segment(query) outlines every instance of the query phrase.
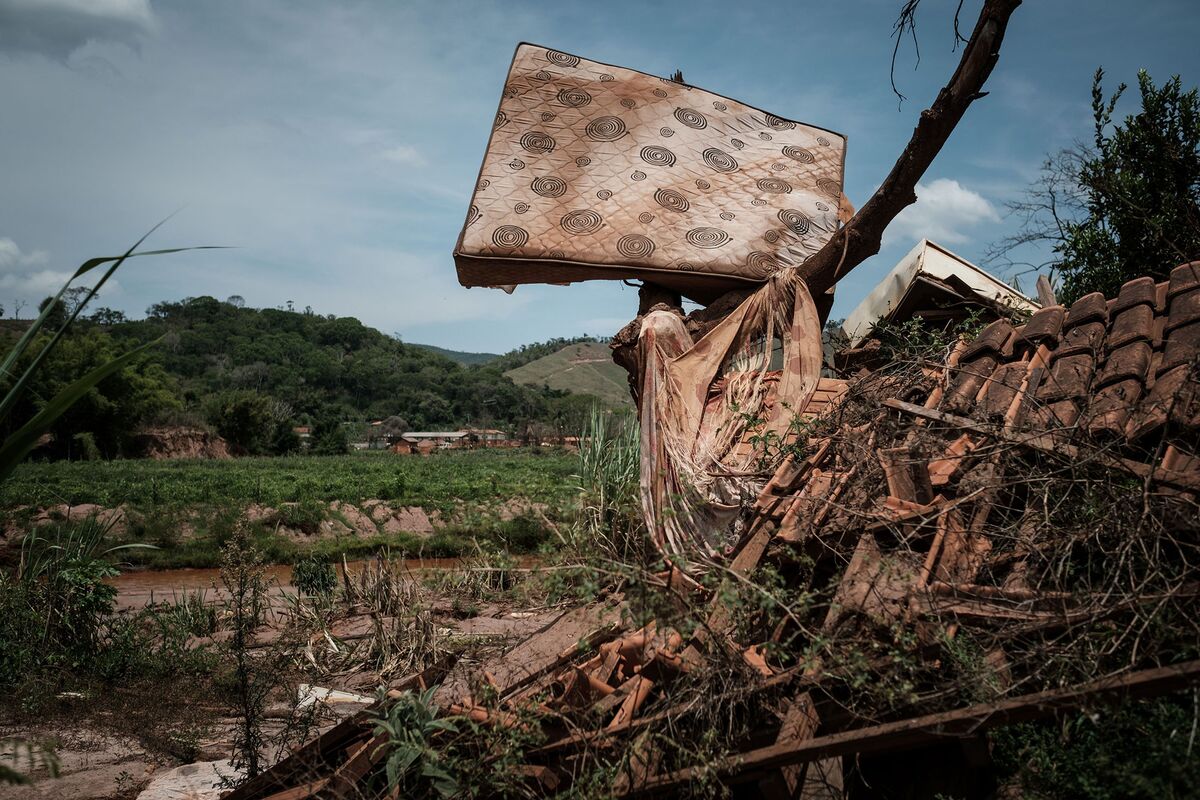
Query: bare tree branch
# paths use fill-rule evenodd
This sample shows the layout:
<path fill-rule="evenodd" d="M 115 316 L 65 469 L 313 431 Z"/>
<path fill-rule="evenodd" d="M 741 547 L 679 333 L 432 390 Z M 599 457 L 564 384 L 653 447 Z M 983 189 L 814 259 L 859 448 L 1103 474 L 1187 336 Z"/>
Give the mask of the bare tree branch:
<path fill-rule="evenodd" d="M 951 81 L 941 90 L 932 106 L 924 111 L 908 144 L 883 184 L 855 215 L 801 270 L 814 296 L 824 292 L 858 264 L 879 251 L 883 231 L 899 212 L 916 200 L 915 187 L 972 102 L 986 95 L 981 89 L 996 64 L 1008 21 L 1021 0 L 986 0 Z"/>

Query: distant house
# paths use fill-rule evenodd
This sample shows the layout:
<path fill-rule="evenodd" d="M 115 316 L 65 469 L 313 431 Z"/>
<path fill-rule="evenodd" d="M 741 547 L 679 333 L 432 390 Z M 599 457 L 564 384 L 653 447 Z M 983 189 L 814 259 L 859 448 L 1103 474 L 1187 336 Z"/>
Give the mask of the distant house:
<path fill-rule="evenodd" d="M 297 436 L 300 441 L 300 445 L 303 449 L 309 447 L 311 444 L 312 435 L 310 426 L 293 426 L 293 431 Z"/>
<path fill-rule="evenodd" d="M 394 444 L 399 440 L 400 435 L 393 433 L 385 433 L 383 429 L 384 420 L 374 420 L 369 422 L 366 430 L 367 444 L 367 448 L 375 450 L 392 449 Z"/>
<path fill-rule="evenodd" d="M 468 446 L 475 447 L 500 447 L 509 445 L 509 439 L 508 434 L 504 431 L 496 429 L 480 429 L 468 428 L 463 430 L 466 435 Z"/>
<path fill-rule="evenodd" d="M 402 434 L 400 439 L 421 450 L 424 443 L 431 443 L 435 449 L 443 449 L 463 446 L 468 435 L 466 431 L 412 431 Z"/>

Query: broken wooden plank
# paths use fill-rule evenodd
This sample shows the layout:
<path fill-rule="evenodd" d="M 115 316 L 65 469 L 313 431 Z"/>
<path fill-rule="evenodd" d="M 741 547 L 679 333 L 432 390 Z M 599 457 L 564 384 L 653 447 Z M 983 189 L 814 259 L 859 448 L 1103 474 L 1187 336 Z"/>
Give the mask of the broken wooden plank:
<path fill-rule="evenodd" d="M 370 716 L 377 706 L 371 706 L 343 720 L 329 730 L 306 743 L 271 768 L 248 780 L 222 798 L 222 800 L 247 800 L 262 796 L 268 792 L 293 788 L 302 780 L 314 777 L 310 772 L 331 758 L 333 754 L 356 741 L 370 735 Z"/>
<path fill-rule="evenodd" d="M 814 737 L 820 721 L 810 693 L 805 691 L 788 703 L 781 726 L 775 740 L 776 744 L 783 744 L 806 741 Z M 771 800 L 789 800 L 796 797 L 803 784 L 805 765 L 791 765 L 782 767 L 776 772 L 759 781 L 759 788 L 763 795 Z"/>
<path fill-rule="evenodd" d="M 924 505 L 930 504 L 934 496 L 929 475 L 928 462 L 920 458 L 910 447 L 897 447 L 878 450 L 878 457 L 884 472 L 890 494 L 903 500 Z"/>
<path fill-rule="evenodd" d="M 329 782 L 329 778 L 322 778 L 304 784 L 269 795 L 263 800 L 305 800 L 323 790 Z"/>
<path fill-rule="evenodd" d="M 325 790 L 331 797 L 338 798 L 358 796 L 358 783 L 385 756 L 387 736 L 381 734 L 355 747 L 345 762 L 334 771 Z"/>
<path fill-rule="evenodd" d="M 528 637 L 488 666 L 489 672 L 502 698 L 535 680 L 564 666 L 579 654 L 578 645 L 592 646 L 616 633 L 621 628 L 621 606 L 608 604 L 594 604 L 564 612 L 544 628 Z M 460 660 L 434 695 L 435 706 L 443 707 L 468 700 L 472 691 L 472 684 L 480 670 Z"/>
<path fill-rule="evenodd" d="M 1036 291 L 1040 305 L 1045 308 L 1057 305 L 1057 301 L 1055 292 L 1049 279 L 1046 275 L 1039 274 L 1035 282 Z"/>
<path fill-rule="evenodd" d="M 618 775 L 613 790 L 619 794 L 644 786 L 658 772 L 662 757 L 662 749 L 654 744 L 652 732 L 646 731 L 637 737 L 629 751 L 629 757 L 626 767 Z"/>

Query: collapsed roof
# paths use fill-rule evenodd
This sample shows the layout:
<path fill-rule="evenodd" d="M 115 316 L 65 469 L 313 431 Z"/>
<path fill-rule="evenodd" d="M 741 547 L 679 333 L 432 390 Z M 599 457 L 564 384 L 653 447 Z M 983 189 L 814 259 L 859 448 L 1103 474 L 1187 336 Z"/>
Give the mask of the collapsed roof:
<path fill-rule="evenodd" d="M 982 308 L 994 316 L 1018 313 L 1031 313 L 1041 306 L 980 268 L 931 241 L 921 240 L 862 301 L 847 317 L 842 327 L 852 346 L 860 344 L 878 323 L 920 319 L 935 323 L 960 320 Z"/>
<path fill-rule="evenodd" d="M 493 767 L 496 782 L 541 795 L 564 791 L 602 764 L 613 795 L 680 794 L 702 779 L 776 796 L 873 791 L 895 779 L 924 793 L 978 794 L 989 752 L 977 738 L 993 725 L 1031 719 L 1110 698 L 1159 694 L 1200 681 L 1194 608 L 1200 582 L 1200 261 L 1175 268 L 1168 281 L 1131 280 L 1114 299 L 1090 294 L 1069 306 L 1042 309 L 1022 325 L 1001 319 L 939 356 L 894 353 L 887 367 L 846 381 L 821 381 L 820 404 L 747 512 L 740 536 L 697 583 L 676 569 L 629 584 L 626 594 L 571 610 L 495 662 L 436 667 L 393 685 L 397 691 L 441 684 L 434 697 L 442 711 L 499 731 L 519 725 L 526 746 L 500 754 L 481 743 L 477 758 Z M 369 795 L 380 787 L 386 739 L 363 714 L 343 723 L 229 798 L 304 797 L 354 786 Z M 719 733 L 719 751 L 698 751 L 703 732 Z"/>

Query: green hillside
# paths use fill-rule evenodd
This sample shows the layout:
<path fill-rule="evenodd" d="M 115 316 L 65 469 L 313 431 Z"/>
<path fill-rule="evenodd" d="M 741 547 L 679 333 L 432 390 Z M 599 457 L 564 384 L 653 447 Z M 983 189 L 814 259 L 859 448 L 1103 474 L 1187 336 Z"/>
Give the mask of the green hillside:
<path fill-rule="evenodd" d="M 485 364 L 499 357 L 500 354 L 467 352 L 451 350 L 432 345 L 416 343 L 409 343 L 409 346 L 423 349 L 444 357 L 463 365 L 468 366 Z"/>
<path fill-rule="evenodd" d="M 254 309 L 206 296 L 151 305 L 144 319 L 129 319 L 121 312 L 103 308 L 78 319 L 45 364 L 13 419 L 29 419 L 65 385 L 117 355 L 143 343 L 157 342 L 139 361 L 107 379 L 55 424 L 45 457 L 98 458 L 135 454 L 138 430 L 155 425 L 206 427 L 222 436 L 238 454 L 274 454 L 294 451 L 300 444 L 293 427 L 310 426 L 314 452 L 342 452 L 367 420 L 387 420 L 389 429 L 438 430 L 469 426 L 498 428 L 520 438 L 578 434 L 594 400 L 577 394 L 593 384 L 612 394 L 606 382 L 571 381 L 571 392 L 516 383 L 502 373 L 523 366 L 574 342 L 563 340 L 527 345 L 482 363 L 463 364 L 430 347 L 403 343 L 353 318 L 277 309 Z M 27 321 L 0 321 L 0 342 L 16 338 Z M 51 329 L 65 323 L 68 310 L 62 303 L 52 313 Z M 18 373 L 29 365 L 19 361 Z"/>
<path fill-rule="evenodd" d="M 555 352 L 503 373 L 515 383 L 528 386 L 545 386 L 551 389 L 576 394 L 590 394 L 614 405 L 630 405 L 631 400 L 625 371 L 614 363 L 608 346 L 600 342 L 580 342 L 567 345 Z"/>

